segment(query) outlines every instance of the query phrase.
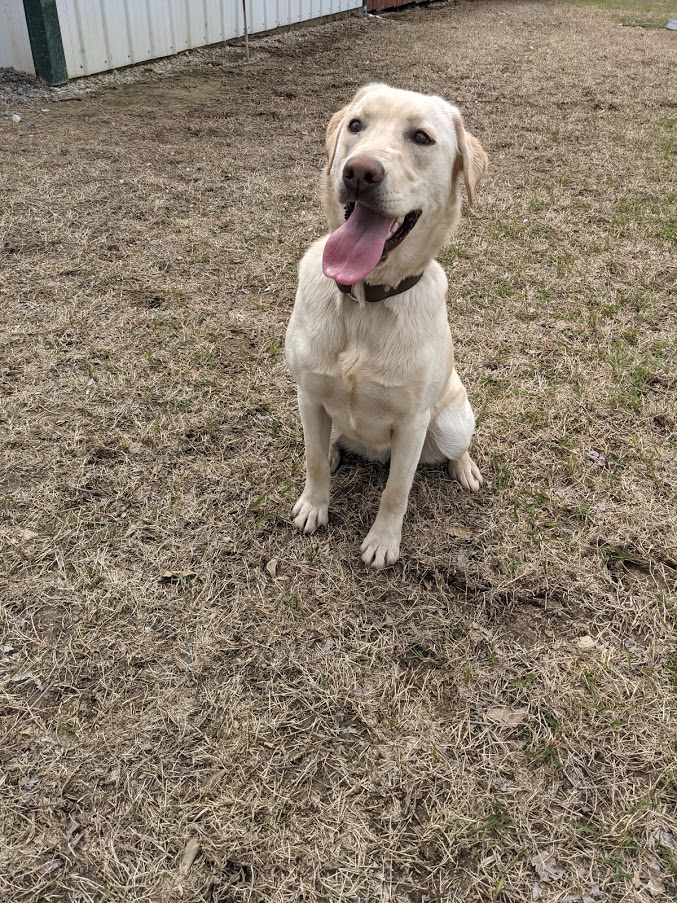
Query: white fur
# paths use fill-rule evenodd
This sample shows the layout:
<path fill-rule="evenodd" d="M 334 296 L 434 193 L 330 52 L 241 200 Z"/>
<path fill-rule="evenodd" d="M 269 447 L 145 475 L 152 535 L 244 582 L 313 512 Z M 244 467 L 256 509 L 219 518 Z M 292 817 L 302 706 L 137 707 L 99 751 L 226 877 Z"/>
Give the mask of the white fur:
<path fill-rule="evenodd" d="M 387 173 L 370 204 L 387 215 L 402 216 L 414 209 L 422 211 L 419 221 L 402 243 L 367 277 L 367 283 L 395 285 L 408 276 L 423 272 L 422 278 L 412 289 L 377 303 L 366 303 L 362 283 L 353 288 L 357 301 L 346 296 L 322 273 L 322 258 L 326 237 L 313 244 L 300 263 L 298 291 L 286 338 L 286 358 L 296 382 L 306 447 L 307 483 L 293 510 L 296 527 L 308 533 L 327 523 L 330 474 L 337 464 L 339 447 L 346 447 L 373 458 L 390 461 L 390 472 L 377 517 L 362 546 L 363 560 L 377 569 L 393 563 L 398 558 L 402 523 L 417 462 L 449 459 L 449 471 L 466 489 L 479 490 L 481 475 L 468 453 L 475 418 L 455 367 L 445 301 L 447 279 L 434 256 L 447 240 L 460 215 L 460 175 L 470 195 L 486 170 L 486 156 L 477 141 L 464 130 L 459 111 L 441 99 L 376 85 L 360 90 L 351 104 L 331 118 L 327 139 L 329 162 L 324 174 L 324 201 L 332 230 L 343 222 L 342 171 L 346 159 L 359 151 L 379 159 Z M 411 141 L 412 129 L 423 128 L 436 143 L 422 148 Z M 367 124 L 363 133 L 353 134 L 345 126 L 356 116 Z"/>

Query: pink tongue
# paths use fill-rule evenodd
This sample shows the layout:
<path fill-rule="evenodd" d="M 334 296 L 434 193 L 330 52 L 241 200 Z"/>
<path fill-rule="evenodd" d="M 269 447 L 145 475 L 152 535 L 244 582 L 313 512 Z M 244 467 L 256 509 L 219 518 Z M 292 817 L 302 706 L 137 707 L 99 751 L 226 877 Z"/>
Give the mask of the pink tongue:
<path fill-rule="evenodd" d="M 366 206 L 357 202 L 353 212 L 343 225 L 331 234 L 325 246 L 323 257 L 323 271 L 325 276 L 343 284 L 352 285 L 364 279 L 378 264 L 395 218 L 381 216 Z"/>

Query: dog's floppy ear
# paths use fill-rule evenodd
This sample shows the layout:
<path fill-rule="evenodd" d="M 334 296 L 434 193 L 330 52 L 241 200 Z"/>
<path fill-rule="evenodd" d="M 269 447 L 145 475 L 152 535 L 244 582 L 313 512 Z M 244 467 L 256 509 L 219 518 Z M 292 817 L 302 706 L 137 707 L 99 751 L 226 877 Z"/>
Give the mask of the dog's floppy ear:
<path fill-rule="evenodd" d="M 326 151 L 328 160 L 327 167 L 327 172 L 332 168 L 338 142 L 338 134 L 340 126 L 346 111 L 348 107 L 344 107 L 333 114 L 329 121 L 326 132 Z"/>
<path fill-rule="evenodd" d="M 487 155 L 478 140 L 464 128 L 462 117 L 457 112 L 454 116 L 454 124 L 457 140 L 458 152 L 460 156 L 467 196 L 469 204 L 474 204 L 475 191 L 481 180 L 486 176 L 489 164 Z"/>

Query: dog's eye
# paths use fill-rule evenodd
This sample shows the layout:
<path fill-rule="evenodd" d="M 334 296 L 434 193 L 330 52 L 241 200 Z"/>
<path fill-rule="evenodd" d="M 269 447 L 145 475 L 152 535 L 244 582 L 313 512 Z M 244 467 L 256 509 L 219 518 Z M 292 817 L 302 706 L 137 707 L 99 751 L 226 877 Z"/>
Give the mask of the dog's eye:
<path fill-rule="evenodd" d="M 363 127 L 361 121 L 358 119 L 354 119 L 348 124 L 349 131 L 353 133 L 357 133 L 361 131 Z"/>
<path fill-rule="evenodd" d="M 430 145 L 434 143 L 433 139 L 425 132 L 421 130 L 417 130 L 412 136 L 412 140 L 416 143 L 423 146 Z"/>

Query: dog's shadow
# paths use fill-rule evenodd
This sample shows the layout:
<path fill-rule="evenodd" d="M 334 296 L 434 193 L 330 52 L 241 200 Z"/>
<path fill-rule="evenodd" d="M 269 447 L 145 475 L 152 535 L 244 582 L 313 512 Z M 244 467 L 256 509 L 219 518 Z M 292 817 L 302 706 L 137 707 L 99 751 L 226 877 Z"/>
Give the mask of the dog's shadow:
<path fill-rule="evenodd" d="M 365 532 L 369 529 L 377 513 L 381 496 L 388 478 L 390 464 L 366 459 L 354 453 L 342 450 L 340 463 L 331 478 L 330 523 L 341 530 Z M 448 476 L 445 462 L 418 464 L 410 496 L 408 518 L 413 519 L 414 509 L 424 514 L 431 506 L 431 499 L 441 493 L 455 496 L 466 495 L 458 484 Z"/>

